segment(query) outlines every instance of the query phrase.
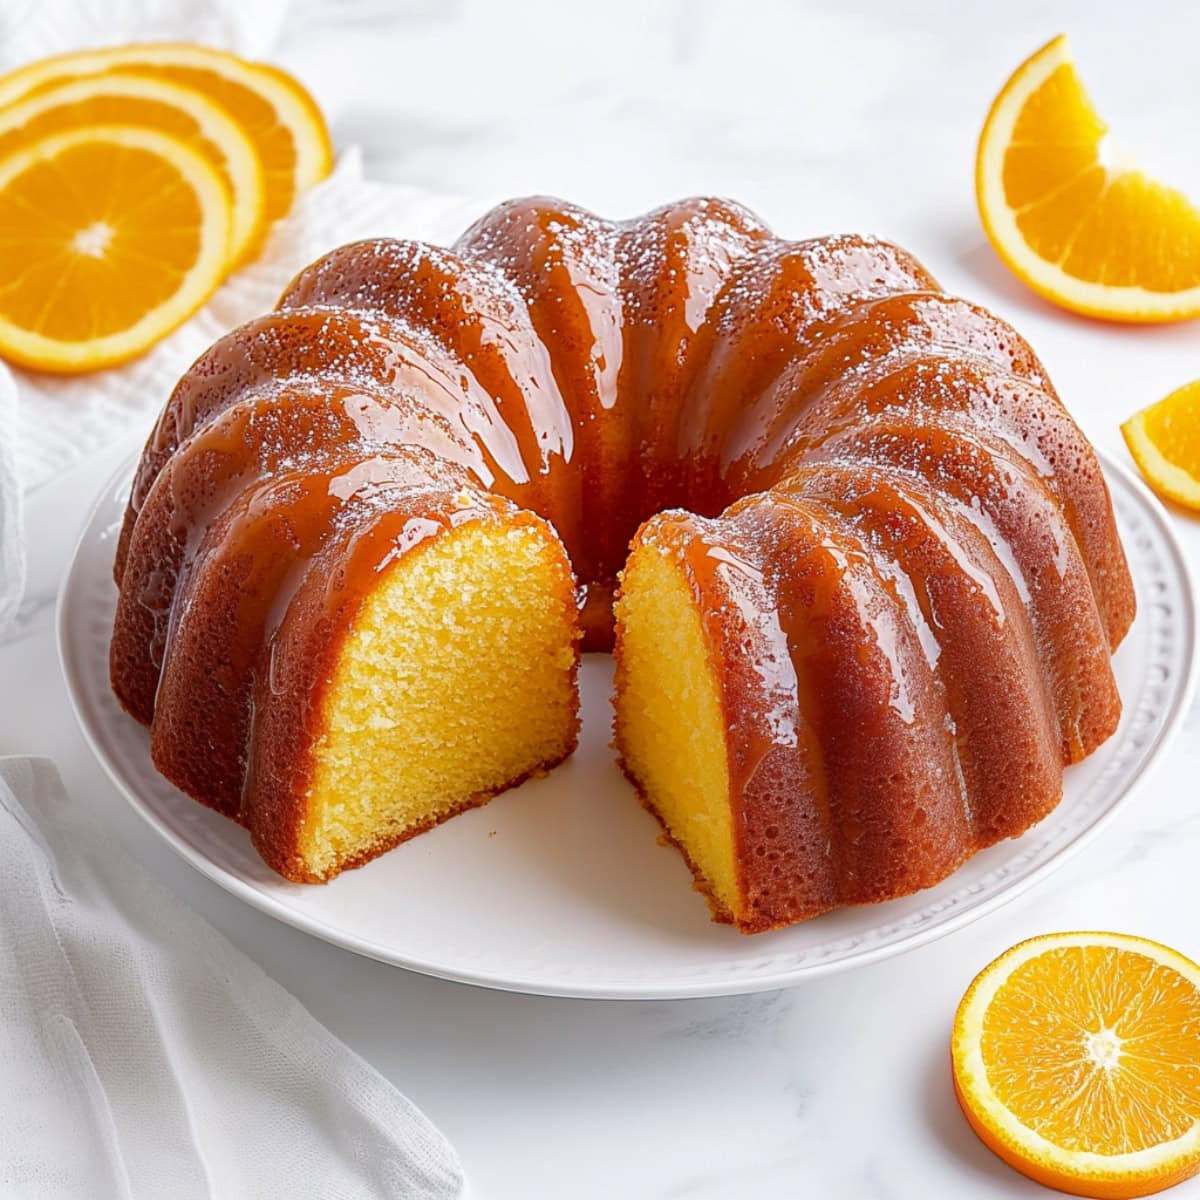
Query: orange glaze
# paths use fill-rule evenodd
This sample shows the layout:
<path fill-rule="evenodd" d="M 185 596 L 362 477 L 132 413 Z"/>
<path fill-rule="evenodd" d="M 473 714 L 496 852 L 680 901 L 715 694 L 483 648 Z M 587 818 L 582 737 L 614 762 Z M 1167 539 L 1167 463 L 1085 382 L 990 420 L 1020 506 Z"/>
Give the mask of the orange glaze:
<path fill-rule="evenodd" d="M 218 341 L 197 360 L 176 386 L 147 444 L 135 476 L 117 553 L 115 573 L 120 582 L 136 518 L 161 469 L 192 433 L 237 402 L 278 391 L 280 384 L 382 390 L 435 412 L 473 441 L 478 450 L 477 476 L 483 485 L 503 492 L 516 490 L 526 478 L 515 437 L 497 415 L 494 400 L 465 373 L 452 374 L 428 357 L 397 323 L 320 308 L 272 313 L 245 324 Z"/>
<path fill-rule="evenodd" d="M 983 536 L 915 480 L 858 463 L 822 466 L 794 475 L 784 488 L 837 514 L 874 550 L 877 562 L 894 564 L 893 577 L 908 579 L 918 608 L 909 610 L 910 618 L 927 624 L 937 648 L 936 667 L 945 689 L 944 710 L 954 724 L 973 828 L 985 844 L 1020 831 L 1047 812 L 1060 797 L 1062 762 L 1054 719 L 1040 670 L 1030 621 L 1013 582 Z"/>
<path fill-rule="evenodd" d="M 1120 702 L 1110 670 L 1107 635 L 1079 547 L 1056 499 L 1026 461 L 984 431 L 893 420 L 874 419 L 826 440 L 804 457 L 806 462 L 843 461 L 894 467 L 916 477 L 936 505 L 947 505 L 960 518 L 975 526 L 998 556 L 1033 624 L 1039 665 L 1060 727 L 1063 761 L 1074 762 L 1086 756 L 1106 738 L 1119 717 Z"/>
<path fill-rule="evenodd" d="M 403 445 L 421 445 L 442 460 L 480 472 L 479 452 L 475 444 L 428 405 L 414 405 L 404 392 L 372 393 L 342 386 L 296 383 L 258 392 L 211 419 L 170 458 L 143 501 L 130 544 L 129 563 L 120 593 L 111 654 L 114 670 L 120 671 L 122 701 L 131 713 L 147 723 L 151 720 L 180 571 L 194 558 L 202 536 L 240 494 L 300 464 L 319 469 L 357 455 L 388 453 Z"/>
<path fill-rule="evenodd" d="M 403 552 L 404 538 L 441 527 L 464 502 L 476 518 L 516 520 L 522 508 L 553 523 L 577 572 L 585 650 L 612 646 L 612 593 L 635 531 L 684 554 L 725 675 L 735 808 L 753 869 L 748 880 L 764 927 L 847 902 L 912 891 L 940 878 L 976 847 L 1025 828 L 1058 799 L 1062 764 L 1086 755 L 1114 729 L 1120 708 L 1108 659 L 1134 616 L 1133 591 L 1097 460 L 1022 338 L 987 311 L 946 295 L 908 252 L 856 234 L 787 243 L 736 203 L 690 199 L 629 222 L 609 222 L 561 201 L 513 200 L 481 218 L 450 250 L 383 238 L 338 248 L 298 275 L 273 312 L 226 335 L 187 372 L 168 401 L 138 468 L 115 562 L 121 593 L 112 651 L 114 690 L 136 718 L 152 724 L 159 767 L 193 795 L 251 824 L 264 761 L 256 742 L 261 698 L 271 676 L 304 693 L 312 678 L 279 647 L 314 645 L 314 620 L 342 620 L 372 578 L 371 555 Z M 218 753 L 204 754 L 194 732 L 201 720 L 220 730 Z M 322 572 L 340 580 L 337 601 L 319 601 Z M 808 851 L 836 843 L 832 860 L 819 870 Z M 212 681 L 197 681 L 198 663 L 216 650 Z"/>
<path fill-rule="evenodd" d="M 821 444 L 879 421 L 912 422 L 994 436 L 1011 448 L 1012 456 L 1035 474 L 1053 496 L 1082 553 L 1111 648 L 1115 649 L 1128 629 L 1134 610 L 1132 590 L 1119 581 L 1128 577 L 1124 554 L 1114 527 L 1107 488 L 1090 445 L 1058 402 L 1047 403 L 1046 385 L 1038 386 L 984 361 L 923 353 L 911 357 L 907 352 L 900 360 L 873 364 L 856 376 L 835 379 L 792 410 L 793 425 L 780 440 L 769 468 L 749 467 L 740 484 L 749 491 L 763 490 Z M 778 389 L 788 389 L 790 370 L 779 377 Z"/>
<path fill-rule="evenodd" d="M 463 473 L 419 450 L 367 451 L 324 461 L 310 458 L 301 469 L 283 472 L 248 488 L 211 524 L 181 570 L 176 590 L 188 596 L 188 604 L 171 608 L 159 685 L 153 703 L 152 755 L 159 770 L 182 790 L 231 817 L 248 822 L 243 803 L 248 747 L 255 725 L 267 718 L 259 685 L 276 676 L 274 643 L 286 618 L 332 630 L 336 608 L 356 611 L 388 553 L 396 555 L 462 519 L 506 511 L 506 502 L 469 486 Z M 372 562 L 362 556 L 329 561 L 330 546 L 367 536 L 378 524 L 390 531 L 388 543 L 372 542 L 379 552 Z M 312 573 L 320 582 L 319 601 L 309 596 L 305 613 L 291 608 Z M 268 685 L 267 700 L 279 690 Z"/>
<path fill-rule="evenodd" d="M 909 254 L 885 243 L 850 235 L 798 243 L 780 241 L 747 211 L 724 201 L 688 200 L 627 223 L 608 222 L 567 204 L 528 199 L 500 206 L 467 231 L 452 250 L 383 238 L 342 247 L 307 268 L 286 290 L 278 311 L 223 338 L 184 378 L 168 404 L 138 473 L 116 563 L 120 579 L 132 523 L 159 469 L 192 430 L 255 387 L 310 380 L 411 393 L 466 429 L 487 469 L 475 470 L 480 483 L 547 517 L 563 537 L 579 578 L 589 649 L 610 646 L 609 600 L 631 536 L 643 519 L 674 504 L 714 516 L 740 494 L 770 486 L 786 466 L 788 443 L 808 407 L 835 385 L 875 379 L 922 353 L 942 364 L 980 363 L 1045 384 L 1040 364 L 1016 334 L 980 308 L 936 294 L 936 283 Z M 902 401 L 918 404 L 925 388 L 911 388 Z"/>
<path fill-rule="evenodd" d="M 872 557 L 840 528 L 835 516 L 815 505 L 757 495 L 738 502 L 720 522 L 667 513 L 648 536 L 684 540 L 683 557 L 723 664 L 722 697 L 730 734 L 731 790 L 740 819 L 738 856 L 746 895 L 762 928 L 816 915 L 840 904 L 868 902 L 930 886 L 959 865 L 971 842 L 942 687 L 910 621 L 896 604 Z M 911 837 L 916 813 L 923 837 Z"/>
<path fill-rule="evenodd" d="M 838 382 L 880 375 L 895 360 L 926 352 L 951 360 L 973 359 L 1001 366 L 1018 376 L 1042 382 L 1041 366 L 1031 352 L 1001 321 L 980 309 L 956 298 L 917 293 L 892 296 L 864 303 L 812 347 L 802 358 L 793 358 L 769 385 L 740 406 L 731 431 L 724 441 L 721 467 L 735 489 L 748 468 L 770 473 L 796 422 L 796 414 L 812 397 Z"/>
<path fill-rule="evenodd" d="M 730 283 L 713 324 L 711 350 L 695 377 L 685 407 L 678 413 L 675 440 L 679 454 L 697 470 L 711 458 L 727 459 L 730 433 L 740 424 L 742 416 L 787 365 L 810 346 L 820 346 L 828 334 L 859 311 L 862 304 L 872 298 L 938 287 L 930 275 L 906 252 L 888 244 L 851 235 L 797 243 L 775 241 L 761 250 Z"/>

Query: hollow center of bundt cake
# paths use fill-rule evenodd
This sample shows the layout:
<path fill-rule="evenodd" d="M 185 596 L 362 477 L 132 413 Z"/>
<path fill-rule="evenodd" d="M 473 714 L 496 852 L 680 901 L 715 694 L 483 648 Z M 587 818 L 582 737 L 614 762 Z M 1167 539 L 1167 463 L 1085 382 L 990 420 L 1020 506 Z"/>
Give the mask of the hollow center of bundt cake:
<path fill-rule="evenodd" d="M 318 879 L 364 859 L 564 758 L 574 746 L 577 724 L 573 663 L 572 581 L 561 549 L 545 527 L 479 522 L 453 529 L 433 539 L 383 573 L 347 635 L 325 700 L 301 842 L 307 864 Z"/>
<path fill-rule="evenodd" d="M 726 756 L 726 737 L 720 693 L 691 589 L 676 564 L 651 544 L 637 547 L 626 565 L 618 607 L 618 740 L 627 774 L 677 843 L 720 907 L 731 917 L 738 916 L 738 895 Z"/>

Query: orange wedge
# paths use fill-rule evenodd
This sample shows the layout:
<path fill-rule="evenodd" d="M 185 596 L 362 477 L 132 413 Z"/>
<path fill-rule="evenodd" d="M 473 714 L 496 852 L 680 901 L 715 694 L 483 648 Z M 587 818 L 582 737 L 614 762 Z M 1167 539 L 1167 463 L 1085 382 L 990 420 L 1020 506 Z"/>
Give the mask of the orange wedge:
<path fill-rule="evenodd" d="M 1178 389 L 1159 402 L 1137 413 L 1120 427 L 1130 451 L 1145 478 L 1159 494 L 1184 506 L 1200 511 L 1200 379 Z"/>
<path fill-rule="evenodd" d="M 1023 941 L 992 962 L 972 983 L 958 1009 L 953 1028 L 952 1061 L 955 1089 L 965 1116 L 983 1142 L 1006 1162 L 1039 1183 L 1078 1195 L 1096 1197 L 1137 1197 L 1159 1191 L 1195 1174 L 1200 1167 L 1200 967 L 1168 947 L 1141 938 L 1111 933 L 1060 933 Z"/>
<path fill-rule="evenodd" d="M 230 235 L 230 202 L 224 182 L 212 163 L 185 142 L 144 126 L 112 125 L 56 132 L 0 158 L 0 356 L 22 365 L 54 372 L 79 372 L 119 363 L 140 354 L 191 315 L 212 294 L 224 274 Z"/>
<path fill-rule="evenodd" d="M 244 130 L 259 152 L 265 176 L 267 220 L 272 221 L 287 213 L 297 193 L 328 175 L 332 162 L 332 148 L 323 116 L 310 95 L 295 78 L 276 68 L 243 60 L 232 54 L 199 45 L 179 43 L 145 43 L 57 56 L 36 62 L 0 78 L 0 107 L 66 79 L 115 70 L 157 77 L 199 91 L 223 108 Z"/>
<path fill-rule="evenodd" d="M 107 125 L 142 125 L 161 130 L 188 144 L 213 163 L 229 188 L 232 203 L 230 265 L 242 261 L 261 238 L 266 222 L 266 196 L 263 170 L 254 144 L 223 108 L 198 91 L 150 76 L 115 72 L 81 78 L 53 85 L 0 110 L 0 157 L 61 130 Z"/>
<path fill-rule="evenodd" d="M 1065 36 L 1052 40 L 1018 68 L 994 101 L 979 140 L 976 163 L 976 196 L 984 228 L 999 257 L 1032 289 L 1057 304 L 1083 314 L 1125 322 L 1165 322 L 1200 316 L 1200 211 L 1180 192 L 1151 178 L 1111 151 L 1107 126 L 1094 109 L 1074 67 Z"/>

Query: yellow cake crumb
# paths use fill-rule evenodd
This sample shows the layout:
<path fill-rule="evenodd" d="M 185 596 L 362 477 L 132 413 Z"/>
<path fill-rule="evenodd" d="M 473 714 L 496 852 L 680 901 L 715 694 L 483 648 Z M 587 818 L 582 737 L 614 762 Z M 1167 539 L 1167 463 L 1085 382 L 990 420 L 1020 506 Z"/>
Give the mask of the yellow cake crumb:
<path fill-rule="evenodd" d="M 616 741 L 626 770 L 725 912 L 736 917 L 742 908 L 729 799 L 730 785 L 726 751 L 726 730 L 719 682 L 712 668 L 706 637 L 684 568 L 655 543 L 637 544 L 625 568 L 616 609 L 619 665 Z"/>
<path fill-rule="evenodd" d="M 546 526 L 477 521 L 445 532 L 408 554 L 387 571 L 350 628 L 324 702 L 300 844 L 313 875 L 324 877 L 562 760 L 573 749 L 578 725 L 573 668 L 577 660 L 573 582 L 563 549 Z"/>

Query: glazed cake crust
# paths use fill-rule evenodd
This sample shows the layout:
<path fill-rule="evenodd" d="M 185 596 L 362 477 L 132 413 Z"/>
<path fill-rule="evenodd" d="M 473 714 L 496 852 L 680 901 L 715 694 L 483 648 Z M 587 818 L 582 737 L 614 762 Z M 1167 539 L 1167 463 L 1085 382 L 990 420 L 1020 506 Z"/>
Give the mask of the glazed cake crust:
<path fill-rule="evenodd" d="M 842 904 L 902 895 L 935 882 L 981 846 L 1029 827 L 1059 799 L 1063 764 L 1086 756 L 1114 730 L 1121 708 L 1108 659 L 1134 618 L 1134 593 L 1098 462 L 1025 341 L 995 315 L 947 295 L 906 250 L 855 234 L 787 242 L 734 202 L 694 198 L 618 223 L 552 199 L 532 198 L 500 205 L 448 249 L 383 238 L 340 247 L 298 275 L 273 312 L 230 333 L 194 364 L 169 399 L 138 466 L 114 565 L 120 594 L 111 654 L 113 686 L 124 707 L 151 728 L 156 763 L 188 793 L 250 826 L 272 865 L 291 860 L 292 798 L 304 787 L 281 732 L 261 741 L 286 706 L 258 702 L 273 668 L 304 705 L 321 684 L 293 663 L 336 644 L 355 606 L 330 609 L 302 600 L 324 575 L 351 580 L 347 596 L 362 597 L 401 517 L 444 528 L 464 502 L 477 520 L 545 520 L 563 541 L 577 580 L 585 650 L 613 647 L 612 602 L 631 541 L 674 554 L 687 572 L 732 715 L 725 746 L 744 891 L 739 928 L 770 928 Z M 727 563 L 712 557 L 729 554 L 749 572 L 734 596 Z M 780 709 L 778 666 L 787 660 L 790 697 Z M 746 649 L 771 626 L 769 658 Z"/>

